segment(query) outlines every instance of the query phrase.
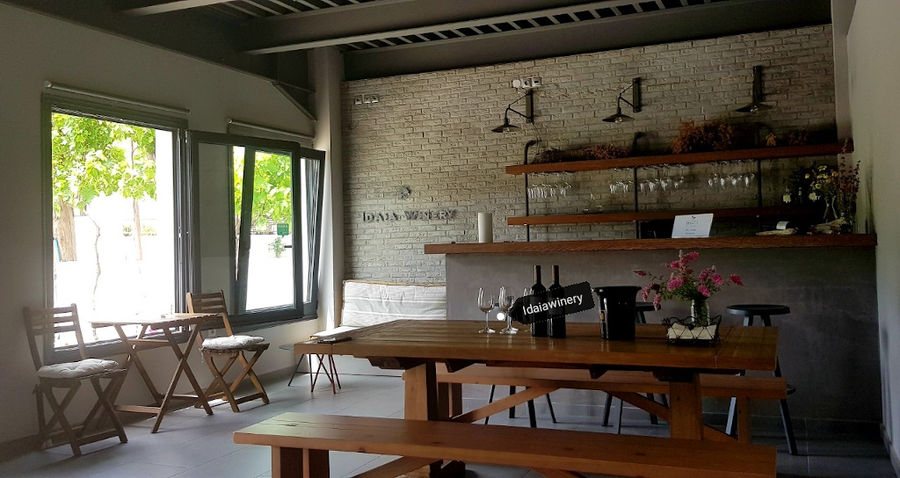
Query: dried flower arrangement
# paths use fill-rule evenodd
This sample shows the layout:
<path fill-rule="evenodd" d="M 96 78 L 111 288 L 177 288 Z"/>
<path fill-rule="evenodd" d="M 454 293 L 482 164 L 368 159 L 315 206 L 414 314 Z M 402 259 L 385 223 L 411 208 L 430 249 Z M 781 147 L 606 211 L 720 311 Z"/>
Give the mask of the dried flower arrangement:
<path fill-rule="evenodd" d="M 587 147 L 567 150 L 552 149 L 548 149 L 542 152 L 535 158 L 535 162 L 540 163 L 565 162 L 571 161 L 594 160 L 604 160 L 625 157 L 629 155 L 628 149 L 610 144 L 600 144 Z"/>
<path fill-rule="evenodd" d="M 679 134 L 673 141 L 671 147 L 674 154 L 708 151 L 718 151 L 730 149 L 734 141 L 734 130 L 732 126 L 723 120 L 711 120 L 711 121 L 698 125 L 691 121 L 682 122 L 679 130 Z"/>

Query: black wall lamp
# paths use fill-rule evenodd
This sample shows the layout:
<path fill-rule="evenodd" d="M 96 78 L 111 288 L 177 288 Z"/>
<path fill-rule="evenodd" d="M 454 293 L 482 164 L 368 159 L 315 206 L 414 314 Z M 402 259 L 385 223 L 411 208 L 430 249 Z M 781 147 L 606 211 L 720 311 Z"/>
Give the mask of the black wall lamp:
<path fill-rule="evenodd" d="M 764 103 L 763 104 L 764 97 L 762 79 L 762 65 L 758 65 L 753 67 L 752 99 L 750 103 L 736 110 L 738 112 L 755 114 L 761 110 L 771 109 L 773 107 Z"/>
<path fill-rule="evenodd" d="M 617 123 L 634 120 L 633 118 L 622 113 L 621 103 L 623 102 L 631 107 L 633 112 L 640 112 L 642 107 L 641 99 L 640 78 L 634 78 L 631 84 L 624 88 L 618 95 L 617 100 L 616 113 L 603 119 L 604 122 Z M 626 100 L 623 96 L 630 88 L 632 91 L 632 101 Z"/>
<path fill-rule="evenodd" d="M 504 121 L 502 125 L 492 129 L 493 132 L 502 133 L 516 130 L 520 127 L 510 124 L 509 113 L 512 112 L 524 118 L 527 123 L 534 123 L 533 102 L 533 90 L 528 90 L 525 94 L 508 105 L 504 113 Z M 525 112 L 524 114 L 512 108 L 512 106 L 524 99 L 525 101 Z"/>

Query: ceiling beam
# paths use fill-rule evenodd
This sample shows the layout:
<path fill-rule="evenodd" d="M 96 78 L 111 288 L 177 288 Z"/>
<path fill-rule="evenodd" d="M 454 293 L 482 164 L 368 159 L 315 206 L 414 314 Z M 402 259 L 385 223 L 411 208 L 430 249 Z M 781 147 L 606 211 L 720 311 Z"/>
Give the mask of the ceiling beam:
<path fill-rule="evenodd" d="M 505 0 L 501 2 L 477 0 L 414 0 L 382 0 L 351 5 L 346 7 L 312 11 L 248 21 L 242 25 L 241 36 L 245 52 L 261 54 L 338 45 L 347 43 L 418 34 L 520 20 L 527 20 L 532 17 L 556 14 L 566 14 L 591 8 L 599 8 L 611 5 L 632 4 L 639 0 L 611 0 L 590 2 L 570 0 Z"/>
<path fill-rule="evenodd" d="M 121 13 L 132 15 L 151 15 L 174 12 L 188 9 L 225 3 L 232 0 L 172 0 L 163 2 L 150 2 L 143 6 L 134 7 L 126 9 L 120 10 Z"/>
<path fill-rule="evenodd" d="M 619 16 L 481 36 L 344 53 L 345 80 L 350 80 L 469 67 L 559 56 L 744 33 L 830 23 L 830 3 L 825 0 L 798 0 L 774 3 L 767 0 L 735 0 L 654 12 Z"/>

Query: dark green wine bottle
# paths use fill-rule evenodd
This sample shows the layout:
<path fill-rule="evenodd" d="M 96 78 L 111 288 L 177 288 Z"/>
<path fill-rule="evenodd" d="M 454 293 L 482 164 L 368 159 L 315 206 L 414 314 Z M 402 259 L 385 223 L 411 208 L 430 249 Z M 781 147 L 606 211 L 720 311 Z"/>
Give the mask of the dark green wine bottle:
<path fill-rule="evenodd" d="M 557 313 L 552 315 L 548 321 L 548 336 L 555 338 L 566 338 L 566 323 L 565 314 Z M 549 288 L 549 293 L 550 299 L 560 298 L 564 296 L 563 288 L 560 284 L 559 279 L 559 266 L 554 264 L 552 271 L 552 283 Z"/>

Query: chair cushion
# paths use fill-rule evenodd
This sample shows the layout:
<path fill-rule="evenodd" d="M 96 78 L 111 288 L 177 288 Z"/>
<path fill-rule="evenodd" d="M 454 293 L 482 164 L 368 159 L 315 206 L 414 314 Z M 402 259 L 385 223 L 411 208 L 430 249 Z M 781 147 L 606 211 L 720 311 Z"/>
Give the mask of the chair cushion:
<path fill-rule="evenodd" d="M 261 343 L 265 341 L 264 337 L 240 335 L 231 335 L 233 336 L 228 336 L 205 339 L 202 344 L 202 348 L 214 350 L 224 350 L 237 349 L 248 346 Z"/>
<path fill-rule="evenodd" d="M 116 361 L 99 359 L 85 359 L 80 361 L 47 365 L 43 366 L 37 371 L 37 375 L 42 378 L 57 379 L 65 378 L 69 379 L 85 377 L 107 371 L 119 369 L 120 367 Z"/>
<path fill-rule="evenodd" d="M 442 284 L 416 284 L 345 280 L 344 285 L 341 325 L 360 327 L 402 319 L 435 320 L 446 319 L 446 287 Z"/>

